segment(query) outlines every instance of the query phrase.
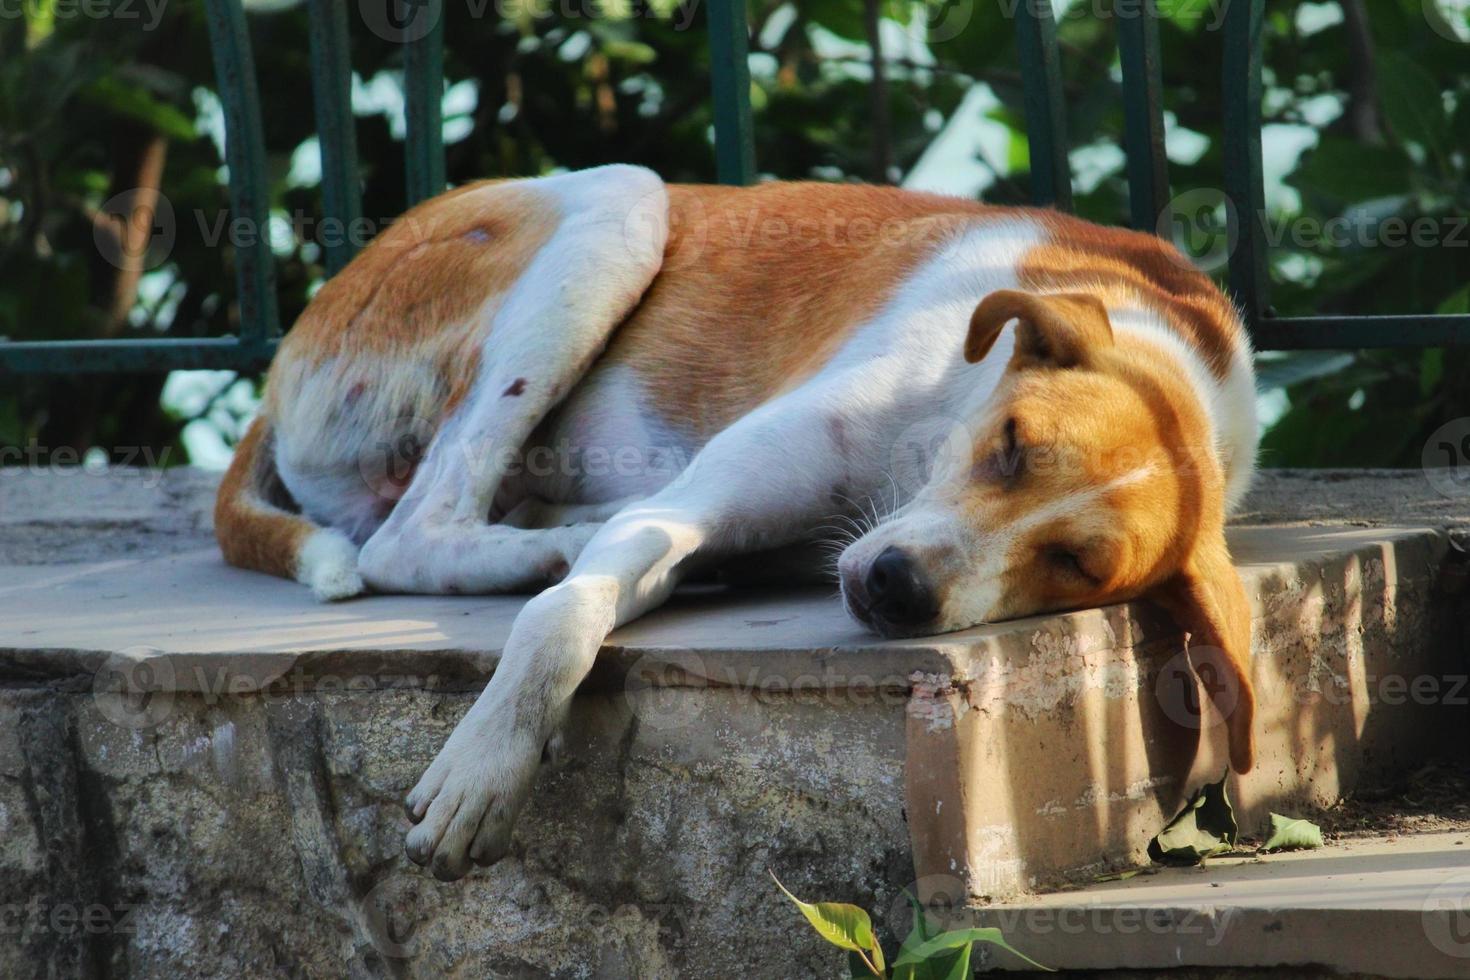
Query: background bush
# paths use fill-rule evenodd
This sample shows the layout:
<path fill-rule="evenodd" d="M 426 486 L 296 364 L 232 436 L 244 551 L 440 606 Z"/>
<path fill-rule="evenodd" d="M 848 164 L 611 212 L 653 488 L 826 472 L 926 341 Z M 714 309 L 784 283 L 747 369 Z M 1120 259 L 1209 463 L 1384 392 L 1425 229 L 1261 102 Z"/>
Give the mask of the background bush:
<path fill-rule="evenodd" d="M 234 330 L 232 252 L 217 236 L 227 209 L 220 151 L 220 122 L 201 4 L 187 0 L 12 0 L 0 10 L 0 334 L 14 339 L 219 334 Z M 1283 237 L 1272 253 L 1275 308 L 1290 313 L 1466 312 L 1470 307 L 1470 180 L 1470 25 L 1464 0 L 1334 0 L 1268 3 L 1266 129 L 1268 226 Z M 758 166 L 770 177 L 899 182 L 1007 203 L 1027 200 L 1027 158 L 1011 18 L 1016 0 L 803 0 L 750 2 Z M 670 180 L 713 180 L 703 9 L 648 0 L 446 0 L 446 159 L 451 182 L 623 161 L 648 165 Z M 1470 376 L 1464 351 L 1421 350 L 1262 356 L 1265 465 L 1417 465 L 1424 437 L 1445 420 L 1470 415 Z M 103 458 L 140 445 L 217 464 L 254 402 L 256 380 L 196 371 L 172 376 L 0 380 L 0 446 L 69 447 Z M 282 317 L 288 324 L 323 277 L 305 8 L 280 2 L 252 4 L 250 21 L 265 117 Z M 1057 1 L 1078 211 L 1098 221 L 1127 222 L 1115 15 L 1113 0 Z M 1221 187 L 1220 0 L 1160 0 L 1172 189 Z M 403 209 L 401 51 L 366 28 L 349 0 L 365 215 L 382 223 Z M 105 201 L 138 187 L 157 187 L 174 208 L 178 237 L 140 276 L 107 262 Z M 1419 241 L 1384 241 L 1389 216 L 1433 229 Z M 885 58 L 875 87 L 870 40 L 876 26 Z"/>

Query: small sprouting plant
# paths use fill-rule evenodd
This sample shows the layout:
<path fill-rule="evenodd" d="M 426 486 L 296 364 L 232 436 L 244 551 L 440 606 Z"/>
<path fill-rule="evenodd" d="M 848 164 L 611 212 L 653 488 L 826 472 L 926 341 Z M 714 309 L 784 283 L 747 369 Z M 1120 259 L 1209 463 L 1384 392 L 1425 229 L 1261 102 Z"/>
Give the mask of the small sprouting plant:
<path fill-rule="evenodd" d="M 969 980 L 972 946 L 978 942 L 998 946 L 1041 970 L 1052 970 L 1021 953 L 1007 943 L 999 929 L 974 927 L 950 930 L 932 935 L 922 905 L 905 889 L 905 894 L 914 909 L 914 924 L 889 972 L 868 913 L 855 905 L 826 902 L 812 904 L 799 900 L 772 874 L 777 886 L 797 907 L 819 935 L 830 943 L 848 952 L 851 976 L 855 978 L 878 978 L 882 980 Z"/>

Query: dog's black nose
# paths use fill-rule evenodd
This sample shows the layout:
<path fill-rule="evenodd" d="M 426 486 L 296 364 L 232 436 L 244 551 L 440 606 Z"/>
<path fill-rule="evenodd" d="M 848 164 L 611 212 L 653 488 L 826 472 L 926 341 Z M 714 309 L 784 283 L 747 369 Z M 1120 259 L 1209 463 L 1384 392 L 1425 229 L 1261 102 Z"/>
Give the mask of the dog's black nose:
<path fill-rule="evenodd" d="M 890 546 L 881 553 L 870 568 L 864 583 L 871 613 L 892 625 L 906 627 L 916 627 L 934 620 L 939 612 L 935 594 L 925 577 L 908 554 L 896 547 Z"/>

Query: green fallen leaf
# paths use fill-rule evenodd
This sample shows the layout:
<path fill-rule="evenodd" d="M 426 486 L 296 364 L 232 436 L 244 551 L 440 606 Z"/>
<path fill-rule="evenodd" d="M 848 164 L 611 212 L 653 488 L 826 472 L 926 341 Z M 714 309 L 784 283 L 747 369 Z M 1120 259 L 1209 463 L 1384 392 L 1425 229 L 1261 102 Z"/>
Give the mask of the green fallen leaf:
<path fill-rule="evenodd" d="M 869 914 L 859 907 L 844 903 L 806 903 L 795 897 L 772 873 L 772 877 L 778 887 L 798 908 L 819 935 L 830 943 L 843 949 L 866 954 L 876 975 L 881 977 L 885 969 L 882 950 L 874 935 Z"/>
<path fill-rule="evenodd" d="M 1272 812 L 1270 816 L 1271 825 L 1269 837 L 1260 850 L 1265 851 L 1311 849 L 1324 847 L 1322 832 L 1319 826 L 1307 820 L 1288 817 Z"/>
<path fill-rule="evenodd" d="M 985 942 L 1003 949 L 1036 968 L 1050 972 L 1056 972 L 1032 959 L 1008 944 L 1000 930 L 993 927 L 973 927 L 945 932 L 901 953 L 895 963 L 895 968 L 921 963 L 933 957 L 952 951 L 968 950 L 974 942 Z"/>
<path fill-rule="evenodd" d="M 1211 856 L 1231 851 L 1238 841 L 1238 826 L 1226 791 L 1225 780 L 1228 775 L 1228 769 L 1218 782 L 1207 784 L 1195 793 L 1174 818 L 1148 844 L 1148 854 L 1155 862 L 1195 865 Z"/>
<path fill-rule="evenodd" d="M 1142 873 L 1145 873 L 1147 869 L 1142 869 L 1136 868 L 1123 871 L 1096 875 L 1092 880 L 1096 883 L 1102 883 L 1128 880 Z"/>
<path fill-rule="evenodd" d="M 925 959 L 921 962 L 912 962 L 899 965 L 896 961 L 893 972 L 893 980 L 970 980 L 970 947 L 966 946 L 959 950 Z M 921 903 L 906 888 L 903 893 L 908 900 L 914 912 L 913 927 L 900 946 L 900 960 L 907 953 L 932 938 L 926 911 Z"/>

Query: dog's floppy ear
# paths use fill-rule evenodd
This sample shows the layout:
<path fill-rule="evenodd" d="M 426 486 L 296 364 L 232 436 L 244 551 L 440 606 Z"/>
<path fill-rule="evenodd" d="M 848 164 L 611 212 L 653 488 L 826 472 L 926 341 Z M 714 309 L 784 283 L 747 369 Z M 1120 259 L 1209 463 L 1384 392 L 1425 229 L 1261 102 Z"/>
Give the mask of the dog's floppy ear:
<path fill-rule="evenodd" d="M 1185 567 L 1150 596 L 1168 611 L 1186 634 L 1191 665 L 1226 722 L 1231 766 L 1238 773 L 1248 772 L 1254 764 L 1254 723 L 1255 701 L 1251 676 L 1251 611 L 1249 601 L 1229 555 L 1222 530 L 1216 529 L 1200 539 Z"/>
<path fill-rule="evenodd" d="M 1049 364 L 1060 367 L 1086 365 L 1092 352 L 1113 345 L 1113 336 L 1105 305 L 1095 297 L 1080 293 L 1037 294 L 1013 290 L 999 290 L 988 295 L 979 303 L 972 315 L 964 350 L 965 359 L 972 364 L 980 361 L 991 349 L 1004 326 L 1013 319 L 1018 321 L 1014 361 L 1019 367 L 1031 364 Z"/>

